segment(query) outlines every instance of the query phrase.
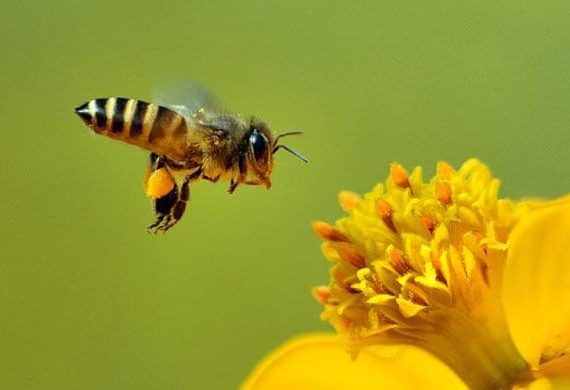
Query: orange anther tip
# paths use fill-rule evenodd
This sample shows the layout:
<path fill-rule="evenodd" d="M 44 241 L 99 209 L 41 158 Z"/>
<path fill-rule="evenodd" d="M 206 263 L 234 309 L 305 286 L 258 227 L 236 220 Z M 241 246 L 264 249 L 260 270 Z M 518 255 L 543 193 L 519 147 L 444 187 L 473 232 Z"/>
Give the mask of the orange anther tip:
<path fill-rule="evenodd" d="M 390 262 L 395 271 L 401 275 L 405 274 L 411 269 L 407 262 L 402 251 L 400 249 L 392 247 L 389 253 Z"/>
<path fill-rule="evenodd" d="M 353 192 L 347 191 L 341 191 L 339 194 L 339 202 L 341 207 L 344 211 L 348 212 L 352 211 L 355 207 L 359 205 L 362 200 L 361 196 Z"/>
<path fill-rule="evenodd" d="M 344 242 L 342 246 L 337 244 L 336 249 L 339 256 L 343 260 L 357 268 L 363 268 L 365 265 L 365 259 L 363 255 L 359 252 L 357 248 L 350 244 L 344 244 Z"/>
<path fill-rule="evenodd" d="M 452 176 L 454 174 L 455 170 L 450 164 L 444 161 L 441 161 L 437 163 L 437 169 L 436 167 L 437 175 L 438 176 L 442 178 L 448 178 Z"/>
<path fill-rule="evenodd" d="M 318 236 L 324 240 L 337 241 L 345 241 L 343 242 L 349 241 L 347 237 L 333 226 L 325 222 L 320 221 L 316 221 L 312 223 L 313 229 Z"/>
<path fill-rule="evenodd" d="M 146 185 L 146 194 L 151 198 L 156 199 L 162 197 L 167 194 L 173 189 L 175 184 L 173 179 L 169 172 L 165 168 L 161 168 L 151 173 Z"/>
<path fill-rule="evenodd" d="M 430 233 L 433 232 L 434 229 L 437 223 L 434 219 L 428 216 L 421 216 L 420 219 L 422 224 Z"/>
<path fill-rule="evenodd" d="M 327 304 L 331 294 L 330 288 L 327 286 L 317 286 L 319 287 L 314 287 L 312 290 L 312 294 L 315 299 L 321 304 L 323 305 Z"/>
<path fill-rule="evenodd" d="M 444 205 L 448 205 L 452 203 L 452 189 L 449 183 L 445 182 L 440 182 L 438 183 L 437 183 L 435 188 L 436 194 L 437 199 Z"/>
<path fill-rule="evenodd" d="M 390 252 L 390 257 L 391 261 L 396 262 L 401 262 L 405 259 L 404 258 L 402 251 L 396 248 L 393 248 Z"/>
<path fill-rule="evenodd" d="M 409 187 L 409 175 L 405 168 L 401 165 L 396 163 L 392 163 L 390 167 L 390 174 L 393 181 L 397 186 L 404 188 Z"/>
<path fill-rule="evenodd" d="M 380 218 L 384 220 L 384 219 L 389 218 L 391 217 L 392 211 L 391 205 L 386 201 L 381 199 L 377 201 L 376 205 L 378 214 Z"/>

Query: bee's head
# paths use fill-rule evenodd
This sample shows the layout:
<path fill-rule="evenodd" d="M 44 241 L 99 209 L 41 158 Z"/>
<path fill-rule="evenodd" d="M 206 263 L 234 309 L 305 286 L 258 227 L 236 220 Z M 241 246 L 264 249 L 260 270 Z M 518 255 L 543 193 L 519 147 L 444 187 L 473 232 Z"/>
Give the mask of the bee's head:
<path fill-rule="evenodd" d="M 263 184 L 269 189 L 271 185 L 270 177 L 273 164 L 273 150 L 274 138 L 268 126 L 262 122 L 252 120 L 247 137 L 247 145 L 246 158 L 247 164 L 248 180 L 253 181 L 257 181 L 261 184 Z"/>
<path fill-rule="evenodd" d="M 250 122 L 250 126 L 247 138 L 247 169 L 249 181 L 256 182 L 259 184 L 263 184 L 269 189 L 271 185 L 270 177 L 273 165 L 273 154 L 281 148 L 286 150 L 305 162 L 307 162 L 306 158 L 301 155 L 292 149 L 284 145 L 278 144 L 278 140 L 282 137 L 295 134 L 301 134 L 301 132 L 288 132 L 280 134 L 274 137 L 268 126 L 263 122 L 257 121 L 254 119 Z M 250 178 L 252 173 L 256 178 Z"/>

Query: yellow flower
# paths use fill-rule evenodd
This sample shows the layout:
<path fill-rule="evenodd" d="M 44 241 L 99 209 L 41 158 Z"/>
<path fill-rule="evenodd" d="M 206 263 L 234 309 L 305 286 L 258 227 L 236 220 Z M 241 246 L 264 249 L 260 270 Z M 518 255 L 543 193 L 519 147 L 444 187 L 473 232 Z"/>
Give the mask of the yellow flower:
<path fill-rule="evenodd" d="M 315 288 L 313 294 L 324 307 L 322 318 L 331 322 L 339 335 L 309 335 L 286 344 L 260 363 L 244 385 L 246 389 L 272 388 L 333 388 L 391 386 L 402 388 L 461 388 L 465 386 L 476 389 L 549 386 L 558 383 L 555 378 L 570 378 L 570 197 L 551 202 L 519 201 L 498 198 L 499 182 L 479 160 L 471 159 L 456 171 L 447 163 L 438 163 L 436 176 L 427 183 L 422 180 L 422 170 L 418 166 L 410 175 L 401 165 L 393 164 L 387 180 L 362 197 L 350 192 L 340 193 L 340 204 L 348 214 L 333 226 L 323 222 L 314 223 L 314 230 L 323 240 L 323 253 L 332 264 L 330 285 Z M 348 348 L 354 361 L 345 356 Z"/>

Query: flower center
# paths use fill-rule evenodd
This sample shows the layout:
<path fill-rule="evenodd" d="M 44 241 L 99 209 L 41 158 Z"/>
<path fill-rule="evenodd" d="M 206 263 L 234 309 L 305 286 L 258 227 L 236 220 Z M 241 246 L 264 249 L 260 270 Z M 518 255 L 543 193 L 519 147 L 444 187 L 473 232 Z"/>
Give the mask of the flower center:
<path fill-rule="evenodd" d="M 362 197 L 346 192 L 340 194 L 341 207 L 350 214 L 333 226 L 320 221 L 314 224 L 314 230 L 324 240 L 323 251 L 332 264 L 330 285 L 314 289 L 315 296 L 325 307 L 322 317 L 330 321 L 339 332 L 348 333 L 355 342 L 354 347 L 370 344 L 410 344 L 426 349 L 448 364 L 473 388 L 508 386 L 526 368 L 526 364 L 515 348 L 510 337 L 498 295 L 509 234 L 524 212 L 524 207 L 507 199 L 497 199 L 499 182 L 479 160 L 468 160 L 457 172 L 447 163 L 438 163 L 436 176 L 428 183 L 423 183 L 421 167 L 416 168 L 411 175 L 400 165 L 393 163 L 389 179 Z"/>

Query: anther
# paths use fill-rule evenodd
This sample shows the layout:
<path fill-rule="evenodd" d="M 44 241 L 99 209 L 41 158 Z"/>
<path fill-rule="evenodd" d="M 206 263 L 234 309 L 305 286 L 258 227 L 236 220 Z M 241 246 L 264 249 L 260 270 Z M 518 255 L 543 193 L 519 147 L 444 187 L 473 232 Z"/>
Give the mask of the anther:
<path fill-rule="evenodd" d="M 345 235 L 333 226 L 325 222 L 319 221 L 315 221 L 312 225 L 313 229 L 318 236 L 322 239 L 337 242 L 348 242 L 349 240 Z"/>
<path fill-rule="evenodd" d="M 437 221 L 434 219 L 428 216 L 424 216 L 426 215 L 420 217 L 420 220 L 423 226 L 428 230 L 430 234 L 433 234 L 433 232 L 437 224 Z"/>
<path fill-rule="evenodd" d="M 393 246 L 389 246 L 387 250 L 389 257 L 389 261 L 393 269 L 400 275 L 404 275 L 412 270 L 412 269 L 406 260 L 404 255 L 402 251 L 397 248 Z"/>
<path fill-rule="evenodd" d="M 392 163 L 390 167 L 390 174 L 393 182 L 398 186 L 402 188 L 406 188 L 410 187 L 408 171 L 407 173 L 406 169 L 401 165 L 396 163 Z"/>
<path fill-rule="evenodd" d="M 343 272 L 339 269 L 334 269 L 331 275 L 335 283 L 346 291 L 352 294 L 356 294 L 359 292 L 350 286 L 351 282 Z"/>
<path fill-rule="evenodd" d="M 440 282 L 447 285 L 447 281 L 443 273 L 440 258 L 432 254 L 431 258 L 432 262 L 432 264 L 436 272 L 436 279 Z"/>
<path fill-rule="evenodd" d="M 342 209 L 347 212 L 350 212 L 361 203 L 362 199 L 359 195 L 353 192 L 347 191 L 341 191 L 339 194 L 339 202 Z"/>
<path fill-rule="evenodd" d="M 327 286 L 317 286 L 319 287 L 314 287 L 312 290 L 312 294 L 315 299 L 321 304 L 324 305 L 328 303 L 330 298 L 331 294 L 330 288 Z"/>
<path fill-rule="evenodd" d="M 452 202 L 452 189 L 449 183 L 445 182 L 440 182 L 436 184 L 435 189 L 437 199 L 444 205 L 450 205 Z"/>
<path fill-rule="evenodd" d="M 348 263 L 359 269 L 365 267 L 365 260 L 364 256 L 360 253 L 358 249 L 352 245 L 347 243 L 336 243 L 335 248 L 339 257 Z"/>
<path fill-rule="evenodd" d="M 437 163 L 436 171 L 439 178 L 446 179 L 450 178 L 455 172 L 454 168 L 449 164 L 447 162 L 441 161 Z"/>
<path fill-rule="evenodd" d="M 376 202 L 376 207 L 378 215 L 389 229 L 396 233 L 398 232 L 392 218 L 392 213 L 393 213 L 391 205 L 386 201 L 381 199 Z"/>
<path fill-rule="evenodd" d="M 404 298 L 405 298 L 411 302 L 415 303 L 415 304 L 423 306 L 427 306 L 427 303 L 423 298 L 409 290 L 405 290 L 402 294 Z"/>
<path fill-rule="evenodd" d="M 381 294 L 385 294 L 389 292 L 385 284 L 380 280 L 376 274 L 371 274 L 370 280 L 372 288 L 373 288 L 376 293 Z"/>

